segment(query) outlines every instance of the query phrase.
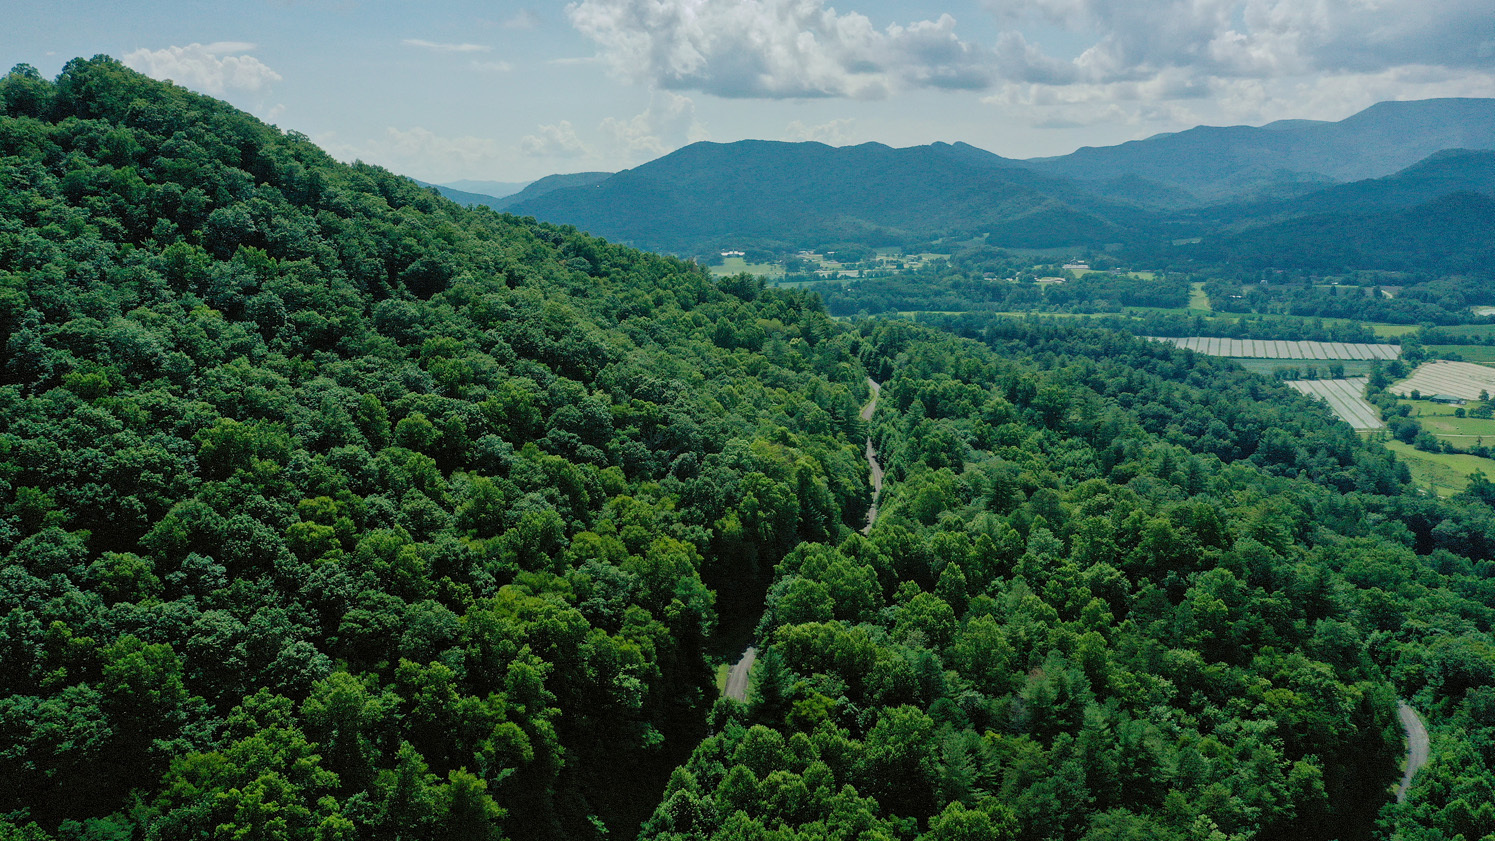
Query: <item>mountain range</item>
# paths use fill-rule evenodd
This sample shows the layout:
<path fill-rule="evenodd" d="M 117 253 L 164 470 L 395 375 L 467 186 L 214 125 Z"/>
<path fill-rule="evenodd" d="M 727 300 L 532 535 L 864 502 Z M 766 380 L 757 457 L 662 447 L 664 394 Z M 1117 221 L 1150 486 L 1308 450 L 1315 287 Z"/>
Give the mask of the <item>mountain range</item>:
<path fill-rule="evenodd" d="M 630 170 L 549 176 L 506 198 L 478 202 L 512 213 L 568 224 L 620 242 L 681 254 L 708 253 L 719 248 L 756 248 L 777 251 L 844 244 L 909 245 L 944 238 L 983 238 L 988 244 L 1011 247 L 1089 246 L 1113 243 L 1152 244 L 1186 236 L 1222 240 L 1303 217 L 1326 214 L 1340 221 L 1402 211 L 1461 191 L 1495 197 L 1495 99 L 1435 99 L 1380 103 L 1338 122 L 1288 119 L 1263 126 L 1199 127 L 1108 147 L 1086 147 L 1064 156 L 1016 161 L 961 142 L 899 148 L 872 143 L 846 147 L 754 140 L 725 143 L 698 142 Z"/>

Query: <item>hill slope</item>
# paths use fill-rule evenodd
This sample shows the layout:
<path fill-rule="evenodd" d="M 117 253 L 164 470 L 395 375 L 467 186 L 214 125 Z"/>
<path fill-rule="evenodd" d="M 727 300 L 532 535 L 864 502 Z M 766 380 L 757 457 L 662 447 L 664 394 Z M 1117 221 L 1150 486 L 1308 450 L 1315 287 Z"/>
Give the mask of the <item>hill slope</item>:
<path fill-rule="evenodd" d="M 1228 364 L 1106 331 L 975 318 L 948 323 L 961 337 L 900 321 L 833 322 L 814 298 L 603 242 L 570 229 L 459 206 L 378 167 L 339 165 L 305 139 L 102 58 L 71 61 L 54 83 L 23 66 L 0 80 L 0 470 L 0 837 L 42 841 L 155 838 L 423 839 L 786 838 L 1274 838 L 1481 837 L 1495 828 L 1478 798 L 1495 777 L 1475 745 L 1490 744 L 1495 490 L 1482 479 L 1451 503 L 1413 495 L 1395 458 L 1332 419 L 1324 407 Z M 1404 805 L 1384 812 L 1400 749 L 1394 714 L 1398 694 L 1430 712 L 1440 752 Z M 765 654 L 750 704 L 714 699 L 712 648 L 757 624 Z M 871 499 L 863 453 L 869 437 L 889 470 L 876 526 L 858 533 Z M 859 417 L 870 376 L 886 385 L 870 424 Z"/>
<path fill-rule="evenodd" d="M 683 252 L 732 245 L 775 243 L 781 246 L 811 246 L 844 241 L 883 244 L 944 235 L 989 235 L 994 244 L 1037 246 L 1113 241 L 1126 234 L 1123 225 L 1105 215 L 1108 210 L 1130 213 L 1087 197 L 1087 207 L 1072 205 L 1064 182 L 1030 173 L 975 147 L 944 145 L 895 149 L 879 144 L 834 148 L 822 144 L 743 141 L 727 144 L 698 142 L 656 160 L 585 187 L 556 190 L 535 198 L 520 198 L 508 208 L 514 213 L 570 223 L 597 234 L 651 248 Z"/>
<path fill-rule="evenodd" d="M 1087 147 L 1065 156 L 1025 160 L 1024 164 L 1039 172 L 1097 183 L 1124 177 L 1138 177 L 1174 186 L 1205 202 L 1276 192 L 1300 193 L 1327 182 L 1361 180 L 1389 175 L 1439 151 L 1449 149 L 1495 149 L 1495 99 L 1438 99 L 1406 102 L 1381 102 L 1339 122 L 1284 121 L 1261 127 L 1200 127 L 1109 147 Z"/>

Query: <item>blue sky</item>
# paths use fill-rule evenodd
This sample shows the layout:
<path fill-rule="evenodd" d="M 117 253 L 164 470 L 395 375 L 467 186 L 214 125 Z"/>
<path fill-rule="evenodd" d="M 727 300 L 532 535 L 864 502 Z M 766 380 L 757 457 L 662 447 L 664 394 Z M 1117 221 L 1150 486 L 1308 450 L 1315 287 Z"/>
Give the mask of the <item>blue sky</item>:
<path fill-rule="evenodd" d="M 146 73 L 221 97 L 270 122 L 305 133 L 342 159 L 360 158 L 424 180 L 530 180 L 553 172 L 626 169 L 696 140 L 766 139 L 904 145 L 961 140 L 1012 158 L 1062 154 L 1084 145 L 1106 145 L 1201 124 L 1258 124 L 1282 118 L 1340 119 L 1378 100 L 1495 95 L 1495 16 L 1486 0 L 848 0 L 589 0 L 552 4 L 335 0 L 158 0 L 149 4 L 56 0 L 12 7 L 0 32 L 0 63 L 29 63 L 52 77 L 70 57 L 107 53 Z"/>

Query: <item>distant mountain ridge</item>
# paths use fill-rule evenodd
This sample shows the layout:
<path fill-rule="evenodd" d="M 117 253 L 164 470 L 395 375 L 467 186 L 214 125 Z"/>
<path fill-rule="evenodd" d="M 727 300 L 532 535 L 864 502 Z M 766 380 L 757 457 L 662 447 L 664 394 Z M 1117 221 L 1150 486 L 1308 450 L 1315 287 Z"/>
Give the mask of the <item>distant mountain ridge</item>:
<path fill-rule="evenodd" d="M 985 239 L 991 246 L 1044 247 L 1154 241 L 1218 232 L 1221 224 L 1242 228 L 1309 213 L 1351 214 L 1405 209 L 1459 190 L 1485 194 L 1491 163 L 1479 154 L 1495 152 L 1495 101 L 1490 98 L 1382 102 L 1341 121 L 1283 120 L 1262 126 L 1200 127 L 1107 147 L 1087 147 L 1061 157 L 1012 160 L 964 143 L 941 143 L 897 149 L 876 143 L 845 147 L 755 140 L 692 144 L 646 164 L 616 173 L 582 173 L 541 179 L 502 203 L 509 212 L 567 224 L 632 245 L 679 253 L 704 253 L 720 246 L 789 249 L 841 243 L 892 245 L 949 237 Z"/>
<path fill-rule="evenodd" d="M 1495 149 L 1495 99 L 1451 99 L 1381 102 L 1338 122 L 1285 120 L 1263 126 L 1201 127 L 1107 147 L 1085 147 L 1065 156 L 1032 159 L 1022 162 L 1036 171 L 1083 181 L 1102 181 L 1128 174 L 1173 185 L 1191 192 L 1201 203 L 1239 198 L 1272 186 L 1318 185 L 1386 176 L 1405 168 L 1434 153 L 1448 149 Z"/>

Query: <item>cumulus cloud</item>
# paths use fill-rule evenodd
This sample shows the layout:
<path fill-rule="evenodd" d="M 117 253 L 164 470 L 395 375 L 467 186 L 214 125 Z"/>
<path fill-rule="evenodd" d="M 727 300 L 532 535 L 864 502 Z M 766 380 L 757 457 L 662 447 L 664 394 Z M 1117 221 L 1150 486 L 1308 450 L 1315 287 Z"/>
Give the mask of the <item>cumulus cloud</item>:
<path fill-rule="evenodd" d="M 387 127 L 383 135 L 361 143 L 347 143 L 332 135 L 321 136 L 313 139 L 335 157 L 347 161 L 358 159 L 377 164 L 398 173 L 418 173 L 427 178 L 437 180 L 470 177 L 475 173 L 487 172 L 506 163 L 508 158 L 502 145 L 492 139 L 472 136 L 444 136 L 418 126 L 408 129 Z"/>
<path fill-rule="evenodd" d="M 1146 0 L 987 0 L 986 5 L 1012 33 L 1037 20 L 1092 38 L 1090 46 L 1072 60 L 1072 82 L 1086 84 L 1141 80 L 1177 68 L 1220 79 L 1271 78 L 1329 73 L 1374 73 L 1397 67 L 1422 64 L 1487 71 L 1495 67 L 1495 19 L 1486 0 Z M 1008 74 L 1008 80 L 1040 81 Z"/>
<path fill-rule="evenodd" d="M 708 136 L 704 127 L 696 120 L 694 103 L 690 98 L 667 91 L 656 93 L 644 111 L 627 120 L 610 117 L 603 120 L 599 127 L 601 134 L 611 142 L 621 158 L 629 160 L 658 157 L 686 143 L 704 139 Z"/>
<path fill-rule="evenodd" d="M 534 157 L 550 157 L 571 158 L 585 156 L 590 152 L 577 135 L 570 121 L 563 120 L 556 124 L 539 126 L 535 134 L 525 136 L 521 139 L 520 147 L 524 154 Z"/>
<path fill-rule="evenodd" d="M 583 0 L 566 8 L 571 25 L 598 45 L 603 56 L 620 74 L 665 90 L 696 90 L 724 97 L 800 98 L 805 97 L 879 98 L 907 87 L 980 88 L 988 84 L 992 61 L 986 50 L 956 37 L 952 16 L 877 29 L 864 14 L 838 12 L 820 0 Z"/>
<path fill-rule="evenodd" d="M 456 53 L 483 52 L 491 50 L 490 46 L 471 43 L 442 43 L 419 39 L 404 39 L 402 43 L 407 45 L 439 52 L 452 52 Z"/>
<path fill-rule="evenodd" d="M 1199 118 L 1267 119 L 1301 113 L 1338 113 L 1382 99 L 1446 95 L 1488 95 L 1495 86 L 1495 19 L 1486 0 L 978 0 L 998 25 L 997 33 L 982 43 L 959 34 L 953 16 L 880 27 L 842 2 L 838 9 L 825 0 L 577 0 L 565 10 L 573 27 L 596 44 L 597 56 L 619 75 L 657 90 L 701 93 L 730 98 L 878 98 L 913 89 L 976 90 L 991 104 L 1050 108 L 1042 119 L 1056 128 L 1103 121 L 1177 125 Z"/>
<path fill-rule="evenodd" d="M 537 28 L 541 22 L 539 16 L 531 9 L 526 8 L 521 10 L 505 20 L 502 25 L 505 29 L 518 30 L 529 30 Z"/>
<path fill-rule="evenodd" d="M 283 77 L 252 55 L 240 55 L 255 48 L 254 44 L 243 42 L 216 42 L 208 44 L 193 43 L 186 46 L 171 46 L 158 50 L 140 49 L 124 55 L 123 64 L 156 79 L 168 79 L 185 86 L 220 98 L 231 91 L 261 92 Z"/>
<path fill-rule="evenodd" d="M 786 139 L 800 141 L 815 141 L 834 146 L 853 144 L 855 137 L 853 130 L 856 122 L 850 118 L 841 118 L 815 125 L 808 125 L 799 120 L 791 121 L 787 126 L 785 132 Z"/>

